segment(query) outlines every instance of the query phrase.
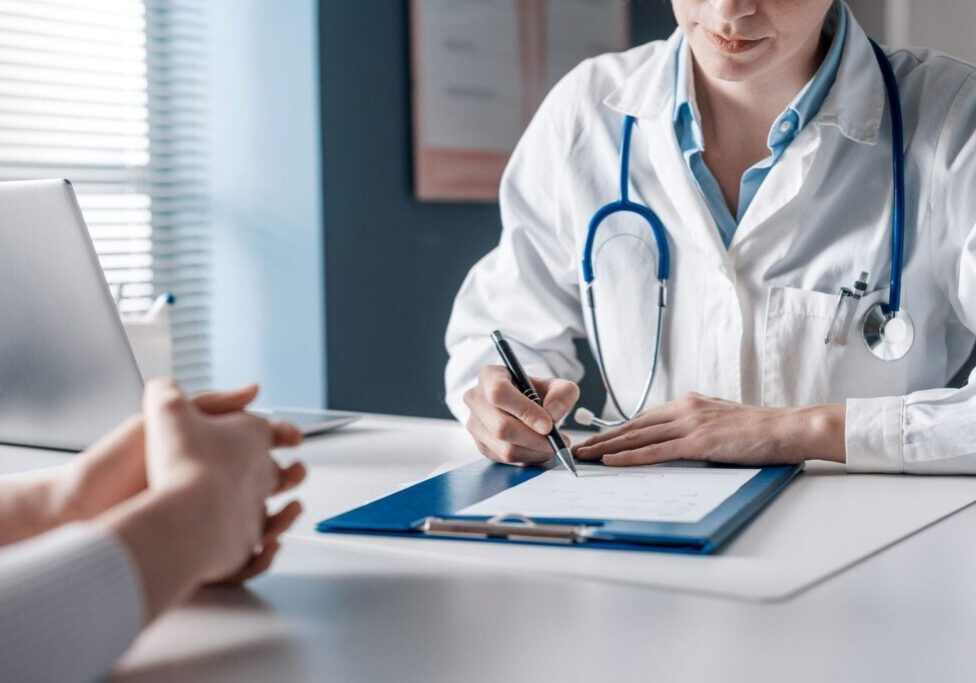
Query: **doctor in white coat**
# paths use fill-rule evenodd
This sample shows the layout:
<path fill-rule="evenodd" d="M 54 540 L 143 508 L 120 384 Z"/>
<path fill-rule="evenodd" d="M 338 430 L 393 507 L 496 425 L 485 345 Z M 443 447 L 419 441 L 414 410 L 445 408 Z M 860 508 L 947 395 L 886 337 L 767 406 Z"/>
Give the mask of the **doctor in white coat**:
<path fill-rule="evenodd" d="M 635 117 L 628 183 L 630 199 L 654 209 L 667 229 L 671 266 L 657 372 L 645 406 L 638 406 L 655 348 L 659 252 L 646 222 L 620 215 L 607 220 L 597 232 L 593 249 L 598 322 L 607 377 L 631 419 L 574 447 L 576 458 L 620 466 L 685 458 L 756 464 L 823 459 L 845 463 L 851 472 L 976 473 L 976 374 L 959 390 L 943 388 L 973 347 L 976 313 L 976 79 L 972 65 L 928 49 L 885 49 L 901 92 L 907 196 L 901 309 L 914 319 L 914 343 L 902 359 L 883 360 L 871 355 L 859 325 L 870 306 L 890 301 L 893 176 L 892 111 L 871 43 L 846 6 L 831 0 L 672 0 L 679 27 L 670 39 L 586 60 L 551 91 L 514 152 L 500 187 L 503 231 L 499 245 L 472 269 L 458 294 L 447 333 L 446 401 L 488 458 L 507 463 L 538 463 L 552 456 L 544 434 L 575 406 L 582 369 L 572 339 L 594 340 L 586 309 L 581 261 L 590 217 L 620 195 L 620 154 L 624 117 Z M 507 335 L 544 398 L 544 410 L 518 393 L 499 364 L 488 333 L 497 327 Z M 842 287 L 852 288 L 861 271 L 868 273 L 847 342 L 824 342 Z M 601 412 L 606 420 L 620 417 L 610 403 Z"/>

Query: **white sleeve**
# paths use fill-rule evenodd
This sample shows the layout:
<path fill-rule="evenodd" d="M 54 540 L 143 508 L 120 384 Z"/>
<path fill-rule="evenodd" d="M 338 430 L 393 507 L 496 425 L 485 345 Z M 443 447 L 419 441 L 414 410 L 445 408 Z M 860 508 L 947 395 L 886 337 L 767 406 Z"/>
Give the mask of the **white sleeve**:
<path fill-rule="evenodd" d="M 976 374 L 975 370 L 961 389 L 941 388 L 915 392 L 906 396 L 848 400 L 846 411 L 847 466 L 849 471 L 931 474 L 976 474 Z M 956 316 L 971 331 L 976 332 L 976 193 L 972 192 L 976 183 L 976 78 L 973 74 L 964 84 L 955 98 L 937 146 L 933 177 L 933 212 L 929 234 L 937 276 L 942 276 L 944 292 Z"/>
<path fill-rule="evenodd" d="M 468 412 L 462 401 L 463 392 L 475 383 L 478 373 L 486 364 L 501 364 L 488 336 L 495 329 L 501 330 L 513 345 L 528 374 L 536 376 L 553 376 L 578 381 L 584 371 L 576 356 L 573 338 L 584 336 L 577 271 L 579 255 L 574 252 L 574 238 L 566 220 L 560 220 L 560 213 L 570 209 L 559 191 L 576 134 L 574 116 L 577 105 L 576 83 L 585 63 L 566 76 L 547 96 L 513 153 L 501 181 L 499 196 L 502 224 L 500 244 L 476 264 L 469 273 L 456 297 L 446 334 L 449 359 L 445 372 L 446 400 L 453 414 L 463 422 Z"/>
<path fill-rule="evenodd" d="M 75 523 L 0 549 L 0 680 L 21 682 L 50 681 L 87 683 L 104 675 L 131 643 L 142 626 L 142 599 L 139 581 L 126 552 L 111 535 L 87 524 Z"/>

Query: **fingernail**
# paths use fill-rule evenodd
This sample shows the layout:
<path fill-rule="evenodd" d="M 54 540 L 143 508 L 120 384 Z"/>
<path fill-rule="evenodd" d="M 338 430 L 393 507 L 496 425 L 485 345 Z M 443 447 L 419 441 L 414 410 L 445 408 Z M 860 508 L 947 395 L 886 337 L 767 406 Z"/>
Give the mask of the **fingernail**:
<path fill-rule="evenodd" d="M 552 423 L 546 420 L 540 418 L 540 419 L 534 421 L 533 428 L 536 431 L 542 434 L 546 434 L 550 431 Z"/>

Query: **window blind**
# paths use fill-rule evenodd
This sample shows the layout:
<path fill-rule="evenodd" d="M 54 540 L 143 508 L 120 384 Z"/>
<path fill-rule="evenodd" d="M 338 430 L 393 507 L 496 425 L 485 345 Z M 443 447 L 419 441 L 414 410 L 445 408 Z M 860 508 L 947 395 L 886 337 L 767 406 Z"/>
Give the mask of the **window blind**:
<path fill-rule="evenodd" d="M 125 315 L 143 312 L 159 293 L 170 291 L 178 297 L 173 311 L 174 373 L 189 392 L 209 384 L 209 278 L 210 252 L 206 88 L 206 0 L 0 0 L 0 180 L 64 177 L 72 180 L 108 283 L 120 296 L 120 309 Z"/>

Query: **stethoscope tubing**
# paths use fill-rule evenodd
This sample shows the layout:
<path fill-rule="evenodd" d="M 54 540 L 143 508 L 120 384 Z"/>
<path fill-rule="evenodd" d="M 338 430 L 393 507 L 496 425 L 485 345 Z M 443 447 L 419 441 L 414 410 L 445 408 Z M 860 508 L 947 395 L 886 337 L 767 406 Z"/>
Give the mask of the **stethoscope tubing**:
<path fill-rule="evenodd" d="M 886 314 L 893 315 L 900 311 L 903 267 L 904 261 L 904 249 L 906 201 L 904 159 L 904 132 L 900 93 L 896 78 L 890 62 L 880 46 L 874 41 L 869 39 L 880 69 L 885 86 L 891 119 L 893 196 L 891 250 L 891 266 L 889 299 L 886 309 Z"/>
<path fill-rule="evenodd" d="M 585 241 L 582 262 L 582 272 L 584 281 L 588 286 L 594 281 L 595 275 L 592 258 L 596 235 L 601 224 L 612 215 L 619 213 L 631 213 L 639 216 L 648 223 L 655 240 L 658 251 L 657 277 L 659 281 L 668 281 L 670 273 L 670 252 L 666 229 L 657 214 L 648 206 L 631 201 L 629 197 L 629 177 L 631 141 L 633 128 L 636 122 L 635 117 L 628 115 L 625 119 L 620 150 L 621 165 L 620 182 L 620 198 L 601 207 L 590 220 Z"/>
<path fill-rule="evenodd" d="M 607 421 L 594 418 L 594 422 L 603 427 L 616 426 L 630 419 L 642 410 L 646 403 L 655 378 L 658 365 L 659 353 L 662 336 L 663 324 L 667 306 L 666 281 L 659 281 L 659 291 L 656 320 L 655 349 L 652 359 L 652 364 L 635 409 L 630 413 L 625 412 L 610 382 L 605 365 L 603 361 L 604 357 L 596 316 L 596 310 L 595 297 L 591 286 L 587 286 L 587 304 L 596 352 L 596 359 L 602 382 L 609 398 L 618 414 L 624 419 L 620 421 Z"/>

